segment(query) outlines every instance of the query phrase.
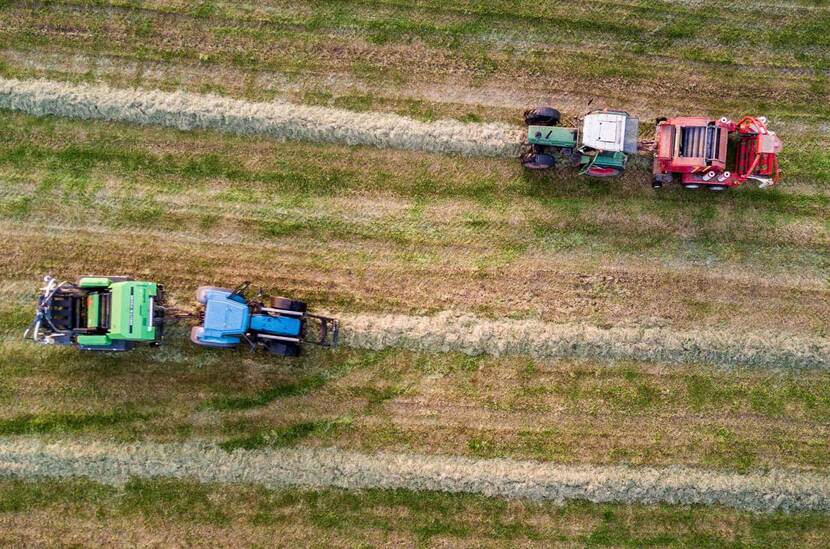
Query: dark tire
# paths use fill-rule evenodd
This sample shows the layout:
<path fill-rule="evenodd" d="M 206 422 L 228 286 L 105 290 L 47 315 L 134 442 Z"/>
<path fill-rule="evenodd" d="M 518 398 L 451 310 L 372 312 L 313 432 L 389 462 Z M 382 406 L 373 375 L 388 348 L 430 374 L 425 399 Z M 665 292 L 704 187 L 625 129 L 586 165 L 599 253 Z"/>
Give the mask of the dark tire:
<path fill-rule="evenodd" d="M 269 341 L 265 346 L 269 353 L 286 357 L 298 357 L 300 354 L 300 347 L 298 344 L 275 341 Z"/>
<path fill-rule="evenodd" d="M 555 167 L 556 162 L 554 157 L 552 155 L 533 153 L 528 153 L 521 158 L 521 162 L 524 168 L 532 170 L 540 170 L 549 169 Z"/>
<path fill-rule="evenodd" d="M 667 121 L 667 117 L 657 117 L 656 120 L 656 124 L 661 124 L 659 123 Z"/>
<path fill-rule="evenodd" d="M 661 178 L 653 178 L 652 181 L 652 188 L 657 189 L 661 189 L 663 186 L 663 182 Z"/>
<path fill-rule="evenodd" d="M 525 111 L 524 116 L 525 125 L 555 126 L 559 124 L 561 117 L 561 113 L 556 109 L 549 107 L 537 107 L 537 108 Z"/>
<path fill-rule="evenodd" d="M 204 305 L 206 302 L 206 296 L 207 292 L 212 291 L 217 291 L 232 292 L 232 290 L 227 288 L 216 287 L 208 286 L 201 286 L 197 288 L 195 296 L 197 302 Z"/>
<path fill-rule="evenodd" d="M 303 313 L 307 311 L 307 304 L 303 302 L 283 297 L 275 296 L 270 297 L 270 305 L 272 308 L 283 309 Z"/>

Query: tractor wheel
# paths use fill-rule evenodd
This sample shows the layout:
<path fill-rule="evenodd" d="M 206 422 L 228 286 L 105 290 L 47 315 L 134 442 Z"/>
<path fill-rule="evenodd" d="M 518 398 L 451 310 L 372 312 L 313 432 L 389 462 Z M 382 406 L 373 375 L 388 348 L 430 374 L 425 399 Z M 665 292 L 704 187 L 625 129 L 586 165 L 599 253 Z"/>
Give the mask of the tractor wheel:
<path fill-rule="evenodd" d="M 291 311 L 304 313 L 307 309 L 306 303 L 288 298 L 276 296 L 272 296 L 270 299 L 270 306 L 273 308 L 289 310 Z"/>
<path fill-rule="evenodd" d="M 708 185 L 707 188 L 709 190 L 718 192 L 727 190 L 728 187 L 724 185 Z"/>
<path fill-rule="evenodd" d="M 684 184 L 683 187 L 688 190 L 696 190 L 700 189 L 700 185 L 698 184 Z"/>
<path fill-rule="evenodd" d="M 597 166 L 593 166 L 585 172 L 585 175 L 593 177 L 615 177 L 621 175 L 623 172 L 623 170 L 619 168 Z"/>
<path fill-rule="evenodd" d="M 657 177 L 656 177 L 652 179 L 652 188 L 655 189 L 661 189 L 663 186 L 663 182 L 661 178 Z"/>
<path fill-rule="evenodd" d="M 656 120 L 656 124 L 658 124 L 658 125 L 662 122 L 668 121 L 666 117 L 657 117 Z"/>
<path fill-rule="evenodd" d="M 196 294 L 196 301 L 201 304 L 205 305 L 207 298 L 207 293 L 210 291 L 215 291 L 232 292 L 233 290 L 226 288 L 207 286 L 201 286 L 197 288 Z"/>
<path fill-rule="evenodd" d="M 556 109 L 549 107 L 537 107 L 537 108 L 525 111 L 524 116 L 525 125 L 555 126 L 559 124 L 561 117 L 561 113 Z"/>
<path fill-rule="evenodd" d="M 268 352 L 279 356 L 290 357 L 298 357 L 300 354 L 300 345 L 293 343 L 288 343 L 276 341 L 268 341 L 265 346 Z"/>
<path fill-rule="evenodd" d="M 521 157 L 521 162 L 524 168 L 534 170 L 541 170 L 553 168 L 555 165 L 555 159 L 552 155 L 535 153 L 531 152 Z"/>

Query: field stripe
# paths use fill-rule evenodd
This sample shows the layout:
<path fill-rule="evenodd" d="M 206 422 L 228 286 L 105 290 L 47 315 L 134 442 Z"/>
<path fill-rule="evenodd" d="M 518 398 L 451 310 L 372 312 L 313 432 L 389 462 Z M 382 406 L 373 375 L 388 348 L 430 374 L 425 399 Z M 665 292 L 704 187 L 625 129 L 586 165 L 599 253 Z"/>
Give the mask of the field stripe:
<path fill-rule="evenodd" d="M 608 360 L 623 359 L 675 363 L 709 363 L 724 366 L 747 366 L 773 368 L 830 368 L 830 338 L 799 336 L 772 331 L 758 333 L 711 329 L 680 331 L 675 328 L 631 326 L 617 326 L 606 328 L 577 323 L 557 324 L 533 320 L 490 320 L 456 312 L 444 312 L 433 316 L 421 316 L 370 314 L 340 315 L 343 324 L 342 341 L 352 347 L 377 350 L 393 347 L 403 347 L 411 350 L 433 352 L 459 352 L 471 355 L 527 355 L 539 358 L 573 357 Z"/>
<path fill-rule="evenodd" d="M 592 501 L 645 504 L 716 504 L 758 512 L 806 510 L 830 512 L 830 477 L 819 474 L 779 470 L 763 473 L 741 474 L 703 470 L 685 467 L 639 468 L 620 466 L 572 466 L 502 459 L 480 460 L 459 457 L 385 453 L 368 455 L 334 449 L 296 448 L 226 452 L 213 445 L 203 443 L 122 445 L 102 442 L 45 442 L 29 438 L 0 438 L 0 476 L 29 479 L 85 477 L 105 484 L 120 485 L 132 478 L 192 478 L 202 482 L 251 483 L 273 488 L 282 486 L 337 487 L 349 489 L 382 488 L 474 493 L 492 496 L 562 502 L 575 499 Z"/>
<path fill-rule="evenodd" d="M 267 103 L 251 102 L 208 94 L 136 89 L 124 89 L 41 80 L 0 79 L 0 108 L 18 111 L 38 116 L 51 115 L 74 118 L 119 121 L 171 127 L 183 130 L 210 129 L 239 134 L 259 134 L 282 140 L 298 140 L 371 146 L 440 153 L 450 153 L 474 156 L 517 157 L 522 135 L 516 127 L 498 123 L 464 123 L 453 120 L 422 122 L 389 113 L 361 113 L 325 107 L 304 106 L 279 102 Z"/>

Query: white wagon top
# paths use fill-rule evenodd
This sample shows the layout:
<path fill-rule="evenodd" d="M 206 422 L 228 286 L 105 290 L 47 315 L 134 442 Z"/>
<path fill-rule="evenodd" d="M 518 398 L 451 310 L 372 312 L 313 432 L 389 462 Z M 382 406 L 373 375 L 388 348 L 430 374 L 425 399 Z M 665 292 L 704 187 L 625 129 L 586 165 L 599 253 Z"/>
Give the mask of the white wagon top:
<path fill-rule="evenodd" d="M 636 152 L 636 142 L 639 123 L 638 119 L 632 118 L 625 112 L 596 112 L 588 114 L 583 118 L 582 141 L 583 145 L 602 151 L 617 152 Z"/>

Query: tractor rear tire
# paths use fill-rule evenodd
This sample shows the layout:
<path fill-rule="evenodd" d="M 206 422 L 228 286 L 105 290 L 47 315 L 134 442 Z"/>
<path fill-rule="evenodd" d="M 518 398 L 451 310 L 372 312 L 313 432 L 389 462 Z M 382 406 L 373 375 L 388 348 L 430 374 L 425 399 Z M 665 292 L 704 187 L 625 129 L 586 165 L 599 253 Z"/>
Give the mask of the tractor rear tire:
<path fill-rule="evenodd" d="M 265 346 L 268 351 L 272 354 L 285 357 L 298 357 L 300 354 L 300 345 L 294 343 L 290 343 L 275 341 L 269 341 Z"/>
<path fill-rule="evenodd" d="M 552 126 L 556 126 L 559 124 L 561 117 L 561 113 L 556 109 L 549 107 L 538 107 L 524 112 L 524 120 L 526 125 Z"/>
<path fill-rule="evenodd" d="M 524 168 L 532 170 L 540 170 L 549 169 L 555 167 L 556 162 L 554 157 L 548 154 L 536 153 L 531 152 L 521 157 L 521 162 Z"/>
<path fill-rule="evenodd" d="M 658 178 L 656 177 L 652 179 L 652 188 L 655 189 L 660 189 L 663 187 L 663 183 L 662 178 Z"/>
<path fill-rule="evenodd" d="M 305 313 L 307 310 L 307 303 L 283 297 L 275 296 L 270 297 L 270 306 L 273 308 L 282 309 L 297 312 Z"/>

